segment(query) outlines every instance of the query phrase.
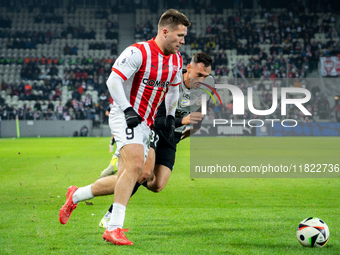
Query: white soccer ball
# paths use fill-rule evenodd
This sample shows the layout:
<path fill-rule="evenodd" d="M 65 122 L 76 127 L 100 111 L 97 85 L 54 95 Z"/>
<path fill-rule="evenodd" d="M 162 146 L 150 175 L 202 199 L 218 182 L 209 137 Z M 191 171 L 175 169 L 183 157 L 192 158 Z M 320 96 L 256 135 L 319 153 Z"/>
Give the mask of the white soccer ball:
<path fill-rule="evenodd" d="M 298 241 L 304 246 L 309 247 L 323 247 L 327 242 L 329 238 L 330 232 L 329 234 L 329 229 L 325 222 L 318 218 L 312 217 L 305 219 L 301 221 L 297 229 L 297 233 L 296 233 Z"/>

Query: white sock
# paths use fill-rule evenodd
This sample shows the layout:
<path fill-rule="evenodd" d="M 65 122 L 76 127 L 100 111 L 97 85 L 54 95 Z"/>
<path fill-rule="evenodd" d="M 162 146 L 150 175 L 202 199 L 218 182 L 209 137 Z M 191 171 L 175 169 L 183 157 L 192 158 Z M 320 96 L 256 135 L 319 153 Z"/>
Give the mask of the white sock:
<path fill-rule="evenodd" d="M 92 184 L 84 187 L 82 187 L 77 189 L 73 195 L 72 200 L 73 198 L 73 203 L 77 204 L 78 203 L 85 200 L 93 199 L 94 197 L 92 193 L 91 188 Z"/>
<path fill-rule="evenodd" d="M 126 207 L 118 203 L 113 203 L 113 207 L 111 216 L 108 227 L 108 231 L 111 231 L 117 228 L 122 228 L 124 223 Z"/>

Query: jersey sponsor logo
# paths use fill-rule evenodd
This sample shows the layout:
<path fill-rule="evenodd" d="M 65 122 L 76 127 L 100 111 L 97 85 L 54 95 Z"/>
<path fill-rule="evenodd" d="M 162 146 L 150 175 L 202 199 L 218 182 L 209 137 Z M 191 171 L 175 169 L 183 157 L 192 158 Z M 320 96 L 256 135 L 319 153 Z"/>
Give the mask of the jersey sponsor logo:
<path fill-rule="evenodd" d="M 183 98 L 181 102 L 181 105 L 184 106 L 189 106 L 190 104 L 190 100 L 189 99 L 185 99 Z"/>
<path fill-rule="evenodd" d="M 160 87 L 167 88 L 170 83 L 169 81 L 165 81 L 153 80 L 152 79 L 150 80 L 146 78 L 145 78 L 142 80 L 143 84 L 154 87 Z"/>

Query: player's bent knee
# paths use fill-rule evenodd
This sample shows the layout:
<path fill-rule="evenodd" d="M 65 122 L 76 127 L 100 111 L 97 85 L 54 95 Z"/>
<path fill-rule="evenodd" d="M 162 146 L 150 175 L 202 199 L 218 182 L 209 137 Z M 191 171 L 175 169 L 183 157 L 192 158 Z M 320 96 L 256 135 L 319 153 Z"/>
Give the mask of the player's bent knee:
<path fill-rule="evenodd" d="M 152 187 L 148 187 L 149 190 L 155 193 L 158 193 L 162 191 L 165 186 L 165 183 L 164 185 L 160 184 L 155 183 L 157 184 L 150 186 Z"/>
<path fill-rule="evenodd" d="M 139 174 L 141 172 L 144 166 L 144 161 L 139 161 L 135 163 L 134 166 L 134 170 L 138 172 Z"/>
<path fill-rule="evenodd" d="M 126 169 L 127 171 L 137 175 L 138 173 L 138 175 L 142 172 L 144 164 L 144 162 L 142 161 L 140 162 L 136 161 L 134 162 L 128 167 L 126 167 Z"/>
<path fill-rule="evenodd" d="M 124 146 L 121 151 L 121 155 L 122 155 L 125 166 L 125 170 L 126 169 L 130 172 L 136 173 L 140 173 L 144 166 L 144 150 L 142 145 L 138 144 L 130 144 L 125 146 Z"/>
<path fill-rule="evenodd" d="M 161 192 L 163 189 L 163 187 L 158 187 L 153 190 L 151 190 L 152 192 L 157 193 Z"/>
<path fill-rule="evenodd" d="M 137 157 L 132 159 L 127 163 L 125 165 L 125 169 L 126 169 L 130 172 L 139 173 L 141 172 L 144 166 L 144 162 L 143 158 L 141 158 Z"/>

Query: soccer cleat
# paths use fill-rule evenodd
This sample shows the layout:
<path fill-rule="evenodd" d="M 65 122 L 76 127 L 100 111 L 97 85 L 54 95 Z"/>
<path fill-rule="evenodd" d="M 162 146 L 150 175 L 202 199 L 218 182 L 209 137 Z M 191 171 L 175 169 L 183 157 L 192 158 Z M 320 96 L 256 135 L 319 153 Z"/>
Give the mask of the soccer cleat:
<path fill-rule="evenodd" d="M 114 167 L 110 162 L 110 164 L 107 168 L 102 171 L 99 177 L 100 178 L 101 178 L 111 175 L 115 174 L 117 172 L 114 168 Z"/>
<path fill-rule="evenodd" d="M 100 229 L 101 228 L 105 228 L 105 230 L 108 226 L 110 220 L 111 219 L 104 216 L 101 220 L 99 224 Z"/>
<path fill-rule="evenodd" d="M 75 186 L 71 186 L 68 188 L 68 192 L 66 194 L 66 201 L 65 203 L 60 210 L 59 216 L 59 220 L 61 224 L 66 224 L 68 221 L 72 212 L 77 206 L 78 205 L 73 203 L 73 197 L 72 199 L 74 192 L 79 188 Z"/>
<path fill-rule="evenodd" d="M 133 243 L 129 240 L 126 237 L 124 233 L 124 232 L 128 232 L 128 229 L 124 229 L 118 228 L 111 231 L 109 231 L 106 229 L 103 235 L 103 239 L 107 241 L 108 242 L 110 242 L 115 245 L 133 245 Z"/>
<path fill-rule="evenodd" d="M 108 167 L 102 171 L 99 177 L 100 178 L 106 177 L 107 176 L 116 174 L 118 170 L 118 165 L 117 167 L 118 161 L 118 157 L 114 155 L 113 156 Z"/>

